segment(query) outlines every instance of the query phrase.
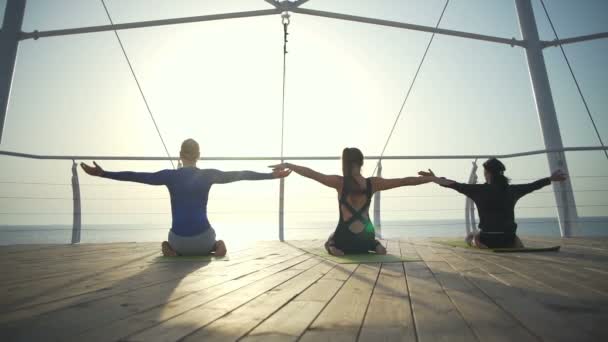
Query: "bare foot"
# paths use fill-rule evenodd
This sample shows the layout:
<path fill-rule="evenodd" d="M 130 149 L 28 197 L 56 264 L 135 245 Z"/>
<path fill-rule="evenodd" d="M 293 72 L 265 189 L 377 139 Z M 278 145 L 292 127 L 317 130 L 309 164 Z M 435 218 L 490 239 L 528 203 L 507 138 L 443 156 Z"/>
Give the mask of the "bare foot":
<path fill-rule="evenodd" d="M 329 254 L 336 256 L 344 256 L 344 252 L 343 251 L 339 249 L 334 246 L 328 246 Z"/>
<path fill-rule="evenodd" d="M 214 255 L 218 257 L 222 257 L 226 255 L 227 251 L 227 248 L 223 240 L 220 240 L 216 241 L 214 249 Z"/>
<path fill-rule="evenodd" d="M 167 241 L 163 241 L 161 245 L 161 249 L 164 256 L 174 257 L 178 255 Z"/>
<path fill-rule="evenodd" d="M 387 251 L 385 247 L 380 243 L 379 242 L 376 246 L 375 250 L 376 254 L 382 255 L 386 255 L 387 253 Z"/>
<path fill-rule="evenodd" d="M 468 243 L 466 244 L 472 247 L 473 245 L 473 240 L 475 236 L 473 233 L 469 233 L 465 238 L 465 242 Z"/>
<path fill-rule="evenodd" d="M 513 247 L 514 248 L 524 248 L 524 245 L 520 238 L 517 236 L 516 235 L 514 240 Z"/>
<path fill-rule="evenodd" d="M 325 250 L 329 253 L 331 254 L 329 248 L 331 246 L 333 246 L 334 242 L 332 239 L 328 239 L 325 243 L 324 246 Z"/>
<path fill-rule="evenodd" d="M 478 234 L 477 233 L 474 237 L 473 242 L 473 246 L 482 249 L 487 249 L 488 247 L 482 243 L 481 243 L 480 239 L 480 235 Z"/>

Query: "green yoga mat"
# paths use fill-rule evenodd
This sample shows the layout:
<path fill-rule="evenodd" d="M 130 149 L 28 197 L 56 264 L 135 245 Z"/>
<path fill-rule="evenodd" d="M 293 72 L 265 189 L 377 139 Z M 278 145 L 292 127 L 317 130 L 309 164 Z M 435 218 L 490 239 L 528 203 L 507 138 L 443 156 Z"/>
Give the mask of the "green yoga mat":
<path fill-rule="evenodd" d="M 477 250 L 481 251 L 485 251 L 499 253 L 504 253 L 527 252 L 535 252 L 556 251 L 560 250 L 561 246 L 535 247 L 513 248 L 505 248 L 483 249 L 469 246 L 465 241 L 461 240 L 443 240 L 441 241 L 434 241 L 434 242 L 445 245 L 453 247 L 457 247 Z"/>
<path fill-rule="evenodd" d="M 164 262 L 199 262 L 222 261 L 228 261 L 230 257 L 226 256 L 222 257 L 217 257 L 209 255 L 207 256 L 180 256 L 172 257 L 160 256 L 154 259 L 153 258 L 153 262 L 163 263 Z"/>
<path fill-rule="evenodd" d="M 391 263 L 400 262 L 421 261 L 420 259 L 416 258 L 401 257 L 401 256 L 391 254 L 379 255 L 373 253 L 365 254 L 349 254 L 342 256 L 335 256 L 328 254 L 326 250 L 322 247 L 310 248 L 306 248 L 296 247 L 298 248 L 312 254 L 314 254 L 327 260 L 342 264 L 376 263 Z"/>

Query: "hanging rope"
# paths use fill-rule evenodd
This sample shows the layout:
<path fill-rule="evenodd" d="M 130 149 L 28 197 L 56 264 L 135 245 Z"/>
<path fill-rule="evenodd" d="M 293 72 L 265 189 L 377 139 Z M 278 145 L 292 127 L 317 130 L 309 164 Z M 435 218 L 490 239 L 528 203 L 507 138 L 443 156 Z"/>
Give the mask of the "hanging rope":
<path fill-rule="evenodd" d="M 290 23 L 290 16 L 288 12 L 284 12 L 281 17 L 282 17 L 282 21 L 284 34 L 283 57 L 283 62 L 282 85 L 282 97 L 281 120 L 281 149 L 280 153 L 281 159 L 281 163 L 283 163 L 284 149 L 284 132 L 285 110 L 286 84 L 286 59 L 288 51 L 287 52 L 288 34 L 288 26 Z"/>
<path fill-rule="evenodd" d="M 156 129 L 158 135 L 164 148 L 166 153 L 169 158 L 171 157 L 156 121 L 154 117 L 145 95 L 133 68 L 117 30 L 113 29 L 114 32 L 123 54 L 140 93 L 145 105 L 148 112 Z M 107 7 L 104 0 L 100 0 L 103 6 L 111 26 L 113 27 L 114 23 Z M 175 164 L 174 166 L 173 160 L 169 159 L 173 169 L 175 169 Z"/>
<path fill-rule="evenodd" d="M 589 118 L 594 128 L 597 137 L 602 147 L 606 147 L 602 139 L 594 119 L 591 113 L 588 105 L 572 67 L 563 47 L 563 45 L 559 44 L 559 47 L 566 62 L 568 68 L 576 86 L 578 92 L 581 98 Z M 545 14 L 547 18 L 553 32 L 556 40 L 560 39 L 558 35 L 555 27 L 551 19 L 546 6 L 543 0 L 540 0 L 542 6 Z M 603 150 L 606 157 L 608 159 L 608 150 Z"/>
<path fill-rule="evenodd" d="M 379 164 L 380 164 L 386 149 L 398 122 L 401 116 L 407 101 L 410 95 L 421 69 L 435 36 L 435 32 L 433 32 L 430 38 L 420 62 L 416 71 L 413 79 L 409 87 L 404 100 L 394 122 L 387 139 L 382 150 L 380 157 L 372 174 L 372 175 L 376 174 L 377 169 Z M 435 26 L 435 30 L 439 27 L 448 5 L 450 0 L 446 0 L 446 2 L 444 6 L 437 22 Z"/>

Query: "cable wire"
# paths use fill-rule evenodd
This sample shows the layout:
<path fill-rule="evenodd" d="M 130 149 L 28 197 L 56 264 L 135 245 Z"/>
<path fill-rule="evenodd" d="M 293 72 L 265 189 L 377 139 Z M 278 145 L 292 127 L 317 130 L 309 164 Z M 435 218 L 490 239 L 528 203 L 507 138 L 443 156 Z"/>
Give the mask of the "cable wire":
<path fill-rule="evenodd" d="M 576 86 L 578 92 L 584 105 L 586 111 L 591 122 L 593 126 L 597 137 L 602 147 L 606 147 L 602 139 L 597 126 L 589 108 L 589 107 L 574 72 L 570 62 L 565 52 L 565 50 L 562 44 L 558 44 L 568 68 Z M 558 35 L 555 27 L 551 19 L 546 6 L 544 0 L 540 0 L 542 7 L 557 41 L 560 39 Z M 608 150 L 603 150 L 604 153 L 608 161 Z"/>
<path fill-rule="evenodd" d="M 146 108 L 155 127 L 162 144 L 168 157 L 171 158 L 171 156 L 163 138 L 161 132 L 150 107 L 146 97 L 143 91 L 132 65 L 118 32 L 114 29 L 113 31 L 116 37 L 129 68 L 132 75 L 146 107 Z M 114 23 L 104 0 L 101 0 L 101 2 L 112 27 L 114 27 Z M 173 169 L 175 169 L 175 166 L 173 160 L 169 159 Z"/>
<path fill-rule="evenodd" d="M 375 175 L 380 163 L 391 138 L 404 109 L 404 108 L 419 74 L 435 36 L 435 32 L 433 32 L 426 47 L 423 55 L 409 87 L 404 100 L 394 122 L 387 139 L 385 143 L 375 168 L 371 175 Z M 435 30 L 438 28 L 442 20 L 450 0 L 446 0 L 446 2 L 443 8 L 439 18 L 435 26 Z"/>

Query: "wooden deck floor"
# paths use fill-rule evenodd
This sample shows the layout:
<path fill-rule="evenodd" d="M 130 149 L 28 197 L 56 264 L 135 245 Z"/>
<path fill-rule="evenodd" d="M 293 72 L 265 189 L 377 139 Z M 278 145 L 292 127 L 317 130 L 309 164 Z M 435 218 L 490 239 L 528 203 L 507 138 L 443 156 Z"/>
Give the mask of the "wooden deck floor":
<path fill-rule="evenodd" d="M 574 239 L 545 241 L 529 238 L 527 244 L 563 244 L 561 252 L 530 254 L 497 254 L 442 246 L 429 239 L 388 241 L 389 252 L 418 257 L 423 261 L 379 264 L 336 264 L 293 247 L 319 245 L 321 241 L 261 242 L 230 251 L 230 260 L 209 262 L 194 261 L 158 262 L 159 245 L 146 243 L 21 246 L 0 247 L 2 274 L 0 281 L 0 341 L 232 341 L 450 341 L 608 341 L 608 239 Z"/>

